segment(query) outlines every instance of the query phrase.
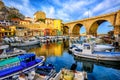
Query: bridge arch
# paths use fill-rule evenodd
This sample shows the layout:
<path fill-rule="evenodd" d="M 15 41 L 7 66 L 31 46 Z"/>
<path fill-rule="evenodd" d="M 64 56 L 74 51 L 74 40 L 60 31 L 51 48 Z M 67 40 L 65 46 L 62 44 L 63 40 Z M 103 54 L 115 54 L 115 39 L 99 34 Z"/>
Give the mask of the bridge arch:
<path fill-rule="evenodd" d="M 81 27 L 84 27 L 86 31 L 86 29 L 84 25 L 80 23 L 77 23 L 73 26 L 72 31 L 72 35 L 76 36 L 80 35 L 80 31 Z M 86 33 L 86 32 L 85 31 L 85 33 Z"/>
<path fill-rule="evenodd" d="M 102 19 L 104 20 L 97 20 L 92 23 L 92 25 L 90 25 L 89 31 L 89 35 L 97 36 L 97 31 L 99 27 L 102 23 L 107 22 L 111 24 L 112 26 L 114 25 L 110 22 L 112 21 L 106 20 Z"/>
<path fill-rule="evenodd" d="M 69 27 L 67 26 L 63 26 L 63 35 L 69 35 Z"/>

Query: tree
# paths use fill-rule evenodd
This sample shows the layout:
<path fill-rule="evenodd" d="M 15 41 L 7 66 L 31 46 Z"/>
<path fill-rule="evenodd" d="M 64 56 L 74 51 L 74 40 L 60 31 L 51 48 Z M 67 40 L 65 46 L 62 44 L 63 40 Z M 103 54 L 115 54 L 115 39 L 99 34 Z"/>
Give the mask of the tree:
<path fill-rule="evenodd" d="M 15 18 L 19 18 L 17 15 L 13 14 L 10 15 L 6 18 L 10 19 Z"/>
<path fill-rule="evenodd" d="M 40 21 L 44 23 L 45 23 L 45 19 L 39 19 L 36 21 Z"/>

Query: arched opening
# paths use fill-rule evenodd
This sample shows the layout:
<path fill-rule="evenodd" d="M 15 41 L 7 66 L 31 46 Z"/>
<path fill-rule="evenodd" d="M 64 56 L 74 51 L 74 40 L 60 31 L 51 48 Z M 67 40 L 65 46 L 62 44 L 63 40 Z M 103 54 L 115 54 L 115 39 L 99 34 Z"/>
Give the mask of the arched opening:
<path fill-rule="evenodd" d="M 80 31 L 80 36 L 86 36 L 86 30 L 84 26 L 81 26 Z"/>
<path fill-rule="evenodd" d="M 68 26 L 64 26 L 63 29 L 63 35 L 69 35 L 69 27 Z"/>
<path fill-rule="evenodd" d="M 91 27 L 89 31 L 89 34 L 93 36 L 105 35 L 109 35 L 107 34 L 111 33 L 113 34 L 113 30 L 114 28 L 111 23 L 106 20 L 99 20 L 95 22 L 94 22 Z"/>
<path fill-rule="evenodd" d="M 85 36 L 86 35 L 86 31 L 85 27 L 81 24 L 77 24 L 73 27 L 72 34 L 74 36 Z"/>

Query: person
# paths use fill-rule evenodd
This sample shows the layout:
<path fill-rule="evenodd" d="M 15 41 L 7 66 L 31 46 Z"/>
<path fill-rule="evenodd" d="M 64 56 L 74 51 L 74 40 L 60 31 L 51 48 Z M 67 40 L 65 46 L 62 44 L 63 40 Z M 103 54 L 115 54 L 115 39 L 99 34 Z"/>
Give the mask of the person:
<path fill-rule="evenodd" d="M 71 70 L 75 71 L 77 67 L 77 62 L 76 62 L 74 63 L 73 63 L 70 69 Z"/>
<path fill-rule="evenodd" d="M 114 48 L 119 48 L 119 36 L 117 36 L 115 40 L 114 46 L 116 47 Z"/>
<path fill-rule="evenodd" d="M 22 72 L 19 76 L 19 80 L 27 80 L 25 74 L 23 73 Z"/>

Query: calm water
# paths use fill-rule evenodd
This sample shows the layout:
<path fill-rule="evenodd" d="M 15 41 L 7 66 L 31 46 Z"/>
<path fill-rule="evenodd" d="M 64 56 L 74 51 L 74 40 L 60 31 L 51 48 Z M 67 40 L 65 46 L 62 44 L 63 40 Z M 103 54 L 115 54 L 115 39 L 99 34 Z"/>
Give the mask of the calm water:
<path fill-rule="evenodd" d="M 67 41 L 63 42 L 59 42 L 55 43 L 42 44 L 41 46 L 32 46 L 28 48 L 29 47 L 25 48 L 28 49 L 31 53 L 31 51 L 36 53 L 37 56 L 45 56 L 46 58 L 46 63 L 50 63 L 54 64 L 55 68 L 56 68 L 57 72 L 62 68 L 65 68 L 63 67 L 70 69 L 71 65 L 75 63 L 76 61 L 77 63 L 77 70 L 79 71 L 83 71 L 83 70 L 88 72 L 88 80 L 120 80 L 120 66 L 116 66 L 105 64 L 104 65 L 99 63 L 90 62 L 86 60 L 79 60 L 75 59 L 73 55 L 68 53 L 69 42 Z M 29 49 L 30 48 L 32 49 Z"/>

